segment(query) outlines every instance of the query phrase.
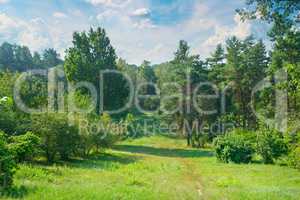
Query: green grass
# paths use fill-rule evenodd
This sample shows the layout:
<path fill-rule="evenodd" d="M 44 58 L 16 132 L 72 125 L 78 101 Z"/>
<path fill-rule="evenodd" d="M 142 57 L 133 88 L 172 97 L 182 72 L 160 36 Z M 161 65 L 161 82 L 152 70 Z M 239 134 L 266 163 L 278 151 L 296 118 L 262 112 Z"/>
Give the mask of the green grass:
<path fill-rule="evenodd" d="M 22 165 L 15 176 L 14 196 L 8 196 L 3 199 L 17 199 L 22 197 L 26 199 L 47 200 L 100 199 L 126 199 L 130 200 L 139 199 L 168 199 L 172 200 L 181 199 L 226 199 L 230 200 L 239 199 L 268 199 L 273 200 L 280 199 L 300 199 L 300 172 L 283 166 L 257 164 L 241 165 L 218 163 L 211 151 L 190 149 L 185 147 L 185 141 L 161 136 L 154 136 L 120 143 L 106 153 L 89 160 L 79 160 L 54 166 L 32 165 Z"/>

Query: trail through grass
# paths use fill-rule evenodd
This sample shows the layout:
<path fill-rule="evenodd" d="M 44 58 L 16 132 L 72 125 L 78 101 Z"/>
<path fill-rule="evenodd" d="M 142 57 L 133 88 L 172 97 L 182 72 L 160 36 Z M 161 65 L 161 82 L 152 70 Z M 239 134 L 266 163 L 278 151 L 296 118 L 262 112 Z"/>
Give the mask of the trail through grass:
<path fill-rule="evenodd" d="M 16 184 L 14 196 L 8 196 L 3 199 L 17 199 L 21 197 L 27 199 L 60 200 L 71 200 L 78 199 L 82 200 L 103 199 L 141 200 L 164 199 L 168 200 L 187 199 L 214 199 L 218 200 L 223 199 L 254 199 L 269 200 L 284 199 L 300 199 L 300 172 L 286 167 L 270 165 L 254 164 L 246 165 L 224 164 L 217 162 L 211 151 L 207 150 L 198 150 L 186 148 L 185 141 L 161 136 L 153 136 L 120 143 L 105 153 L 88 160 L 78 160 L 54 166 L 32 165 L 22 165 L 16 175 Z"/>

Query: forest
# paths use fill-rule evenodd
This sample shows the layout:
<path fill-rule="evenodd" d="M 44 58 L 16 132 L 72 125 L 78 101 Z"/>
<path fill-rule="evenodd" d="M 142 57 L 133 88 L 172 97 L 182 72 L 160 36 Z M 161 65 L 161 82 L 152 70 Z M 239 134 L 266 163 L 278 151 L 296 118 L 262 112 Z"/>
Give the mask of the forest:
<path fill-rule="evenodd" d="M 4 42 L 0 48 L 0 198 L 9 199 L 223 199 L 298 199 L 300 195 L 300 129 L 299 125 L 300 105 L 300 6 L 299 0 L 273 1 L 250 0 L 245 2 L 249 9 L 236 9 L 242 20 L 255 20 L 269 24 L 268 37 L 272 45 L 265 44 L 263 40 L 250 36 L 243 40 L 235 36 L 228 38 L 224 44 L 218 44 L 215 50 L 206 58 L 193 54 L 189 43 L 184 40 L 179 41 L 172 60 L 159 64 L 154 64 L 146 60 L 140 65 L 128 64 L 126 60 L 118 56 L 105 29 L 96 26 L 84 31 L 74 32 L 71 46 L 63 59 L 55 49 L 50 48 L 40 52 L 33 52 L 26 46 Z"/>

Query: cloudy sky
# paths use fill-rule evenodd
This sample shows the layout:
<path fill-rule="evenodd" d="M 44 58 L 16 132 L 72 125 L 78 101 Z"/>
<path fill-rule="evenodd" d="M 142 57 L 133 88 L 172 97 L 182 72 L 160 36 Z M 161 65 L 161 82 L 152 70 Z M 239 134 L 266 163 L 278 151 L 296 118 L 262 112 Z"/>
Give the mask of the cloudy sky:
<path fill-rule="evenodd" d="M 245 7 L 244 0 L 131 0 L 0 0 L 0 43 L 6 41 L 26 45 L 30 47 L 33 51 L 40 51 L 49 47 L 57 49 L 63 57 L 65 49 L 71 45 L 72 37 L 72 32 L 87 30 L 91 27 L 101 26 L 105 28 L 119 57 L 125 58 L 130 63 L 139 64 L 145 59 L 157 63 L 163 62 L 172 58 L 178 44 L 178 41 L 182 39 L 187 40 L 192 48 L 192 53 L 199 54 L 203 57 L 208 56 L 218 43 L 222 43 L 229 37 L 235 35 L 242 39 L 252 34 L 259 38 L 265 39 L 266 26 L 255 22 L 242 22 L 239 17 L 235 12 L 235 8 L 241 8 Z"/>

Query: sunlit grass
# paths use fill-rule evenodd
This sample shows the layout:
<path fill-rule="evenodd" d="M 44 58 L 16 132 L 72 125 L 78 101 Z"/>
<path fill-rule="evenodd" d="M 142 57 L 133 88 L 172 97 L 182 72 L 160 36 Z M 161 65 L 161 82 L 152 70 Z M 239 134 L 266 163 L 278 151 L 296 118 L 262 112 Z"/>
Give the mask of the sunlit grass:
<path fill-rule="evenodd" d="M 211 151 L 205 150 L 186 149 L 185 141 L 159 136 L 146 137 L 121 143 L 105 153 L 88 160 L 75 160 L 71 162 L 51 166 L 37 165 L 22 165 L 16 175 L 15 182 L 14 196 L 7 197 L 3 199 L 11 199 L 23 197 L 25 199 L 65 199 L 102 199 L 176 199 L 251 199 L 300 199 L 300 172 L 286 167 L 272 165 L 254 164 L 246 165 L 224 164 L 217 162 Z"/>

